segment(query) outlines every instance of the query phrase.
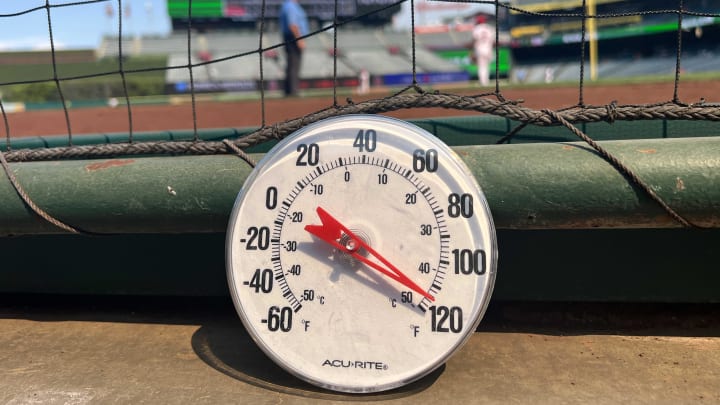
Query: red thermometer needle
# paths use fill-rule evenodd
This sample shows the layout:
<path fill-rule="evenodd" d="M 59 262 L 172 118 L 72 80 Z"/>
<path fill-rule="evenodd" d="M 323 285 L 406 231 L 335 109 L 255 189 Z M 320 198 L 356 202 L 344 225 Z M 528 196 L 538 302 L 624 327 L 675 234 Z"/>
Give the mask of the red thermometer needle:
<path fill-rule="evenodd" d="M 326 210 L 318 206 L 316 210 L 322 224 L 320 225 L 307 225 L 304 229 L 308 232 L 334 247 L 349 254 L 361 262 L 411 289 L 431 301 L 434 301 L 434 297 L 422 289 L 397 268 L 336 219 L 329 214 Z M 364 249 L 373 257 L 383 264 L 381 265 L 367 258 L 359 253 L 360 248 Z M 345 234 L 349 238 L 343 245 L 339 242 Z"/>

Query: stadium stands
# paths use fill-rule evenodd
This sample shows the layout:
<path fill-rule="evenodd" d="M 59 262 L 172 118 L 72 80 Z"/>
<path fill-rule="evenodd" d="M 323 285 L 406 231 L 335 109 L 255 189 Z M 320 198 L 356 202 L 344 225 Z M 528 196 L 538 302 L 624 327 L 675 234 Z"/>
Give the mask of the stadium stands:
<path fill-rule="evenodd" d="M 682 66 L 685 71 L 693 73 L 706 72 L 715 72 L 720 71 L 720 59 L 713 52 L 708 51 L 693 55 L 683 57 Z"/>
<path fill-rule="evenodd" d="M 387 31 L 378 32 L 378 36 L 382 44 L 387 47 L 397 47 L 401 49 L 411 49 L 412 41 L 411 36 L 409 32 Z"/>
<path fill-rule="evenodd" d="M 411 62 L 405 57 L 398 54 L 394 55 L 390 54 L 386 49 L 361 49 L 345 50 L 343 56 L 347 61 L 350 66 L 358 72 L 362 69 L 366 69 L 370 71 L 371 75 L 397 74 L 411 72 L 412 68 Z"/>
<path fill-rule="evenodd" d="M 416 36 L 416 44 L 433 49 L 450 47 L 455 45 L 454 40 L 450 33 L 446 32 L 441 33 L 428 33 L 421 35 Z"/>
<path fill-rule="evenodd" d="M 677 58 L 673 55 L 647 57 L 603 59 L 597 63 L 598 79 L 617 79 L 639 77 L 646 77 L 662 75 L 674 75 Z M 515 64 L 515 80 L 527 83 L 541 83 L 547 81 L 546 72 L 552 71 L 552 82 L 569 82 L 579 80 L 580 68 L 578 62 L 560 62 L 554 63 L 544 62 L 531 64 Z M 698 52 L 684 54 L 681 63 L 682 71 L 688 73 L 707 73 L 720 71 L 720 55 L 705 49 Z M 588 67 L 586 64 L 586 76 Z"/>
<path fill-rule="evenodd" d="M 318 49 L 308 49 L 303 57 L 303 61 L 301 69 L 301 77 L 312 78 L 333 78 L 334 66 L 333 58 L 330 52 Z M 337 73 L 339 77 L 357 76 L 358 70 L 349 67 L 340 57 L 337 62 Z M 284 56 L 281 52 L 281 57 L 278 64 L 278 69 L 280 69 L 285 65 Z"/>
<path fill-rule="evenodd" d="M 257 54 L 259 40 L 257 32 L 247 31 L 214 31 L 196 34 L 191 37 L 192 64 L 211 63 L 193 68 L 193 80 L 197 87 L 218 90 L 217 86 L 205 85 L 201 83 L 212 83 L 235 89 L 239 88 L 256 89 L 260 78 L 260 66 Z M 352 29 L 338 31 L 337 42 L 338 49 L 337 78 L 357 78 L 362 70 L 367 69 L 376 84 L 383 83 L 388 75 L 392 76 L 389 81 L 395 84 L 406 82 L 412 73 L 411 36 L 406 32 L 397 32 L 378 29 Z M 187 67 L 187 35 L 180 31 L 165 37 L 122 38 L 123 55 L 131 57 L 141 55 L 167 55 L 167 67 L 173 67 L 166 74 L 166 81 L 169 87 L 181 92 L 188 88 L 190 77 Z M 423 79 L 427 82 L 446 80 L 467 80 L 467 73 L 459 66 L 436 55 L 426 43 L 447 46 L 467 40 L 446 34 L 418 42 L 415 54 L 417 72 L 431 74 Z M 301 78 L 308 80 L 324 80 L 333 78 L 335 64 L 333 57 L 333 31 L 329 31 L 306 38 L 306 52 L 301 70 Z M 267 49 L 263 63 L 264 72 L 263 79 L 267 81 L 280 81 L 284 79 L 284 56 L 281 39 L 277 31 L 263 34 L 263 48 Z M 99 57 L 118 57 L 118 38 L 105 37 L 97 51 Z"/>
<path fill-rule="evenodd" d="M 409 33 L 376 28 L 353 28 L 338 31 L 337 45 L 339 52 L 337 62 L 337 74 L 339 78 L 357 78 L 363 69 L 368 70 L 375 84 L 408 82 L 398 80 L 399 75 L 412 75 L 412 38 Z M 192 36 L 193 63 L 202 63 L 202 51 L 212 59 L 231 59 L 198 67 L 193 70 L 195 83 L 260 81 L 259 62 L 256 52 L 259 46 L 258 32 L 250 31 L 214 31 Z M 470 42 L 470 31 L 451 31 L 416 34 L 416 72 L 431 74 L 450 73 L 446 80 L 468 80 L 468 76 L 457 64 L 438 56 L 437 51 L 444 49 L 464 49 Z M 601 54 L 597 67 L 599 79 L 608 79 L 673 74 L 675 67 L 675 56 L 671 54 L 640 57 L 627 55 L 605 55 Z M 524 83 L 573 82 L 579 79 L 580 67 L 577 61 L 569 59 L 557 60 L 546 58 L 542 60 L 514 60 L 512 80 Z M 179 32 L 163 37 L 123 38 L 123 53 L 128 56 L 143 55 L 167 55 L 167 67 L 187 66 L 187 35 Z M 307 49 L 300 76 L 308 80 L 329 79 L 333 77 L 333 30 L 306 38 Z M 284 79 L 284 55 L 281 38 L 276 31 L 264 33 L 263 47 L 268 50 L 263 61 L 264 80 L 279 81 Z M 707 49 L 694 49 L 683 54 L 683 71 L 693 73 L 720 71 L 720 53 Z M 114 57 L 118 55 L 117 38 L 105 37 L 97 51 L 99 57 Z M 189 79 L 188 69 L 170 69 L 166 75 L 167 84 L 186 83 Z M 436 80 L 438 76 L 434 76 L 428 80 Z M 392 80 L 385 80 L 392 75 Z"/>
<path fill-rule="evenodd" d="M 248 57 L 233 57 L 233 54 L 220 54 L 215 55 L 217 59 L 232 58 L 210 64 L 193 68 L 193 79 L 198 82 L 226 81 L 245 80 L 260 80 L 260 70 L 258 57 L 255 55 Z M 264 76 L 265 80 L 279 80 L 284 77 L 284 73 L 276 63 L 267 60 L 263 62 Z M 167 70 L 166 75 L 166 83 L 188 82 L 190 79 L 189 74 L 189 70 L 185 68 L 176 68 Z M 187 55 L 182 53 L 177 54 L 173 54 L 168 57 L 168 66 L 173 67 L 182 67 L 187 65 Z M 193 64 L 202 63 L 198 58 L 194 57 L 191 60 Z"/>
<path fill-rule="evenodd" d="M 385 46 L 376 30 L 339 30 L 337 43 L 339 48 L 348 50 L 363 49 L 383 49 Z M 332 38 L 329 34 L 328 38 Z"/>

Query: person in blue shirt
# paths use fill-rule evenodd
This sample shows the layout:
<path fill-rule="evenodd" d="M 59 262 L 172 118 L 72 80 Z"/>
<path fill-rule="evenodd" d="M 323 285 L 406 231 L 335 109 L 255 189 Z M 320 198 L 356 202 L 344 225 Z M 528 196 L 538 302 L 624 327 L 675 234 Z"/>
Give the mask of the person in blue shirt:
<path fill-rule="evenodd" d="M 308 20 L 305 12 L 298 2 L 298 0 L 285 0 L 281 7 L 279 18 L 280 29 L 285 43 L 286 57 L 285 94 L 289 96 L 294 96 L 298 94 L 299 86 L 299 76 L 302 53 L 305 47 L 304 39 L 298 39 L 308 34 Z"/>

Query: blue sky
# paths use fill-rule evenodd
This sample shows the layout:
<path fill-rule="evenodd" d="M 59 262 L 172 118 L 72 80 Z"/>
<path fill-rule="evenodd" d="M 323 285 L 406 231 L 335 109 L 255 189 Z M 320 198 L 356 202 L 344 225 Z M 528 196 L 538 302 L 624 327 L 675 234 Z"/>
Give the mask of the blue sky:
<path fill-rule="evenodd" d="M 56 47 L 64 49 L 86 48 L 94 48 L 98 46 L 103 35 L 118 34 L 118 0 L 110 0 L 71 6 L 50 8 L 53 27 L 53 41 Z M 0 0 L 0 51 L 49 49 L 50 44 L 45 0 Z M 165 0 L 123 0 L 123 13 L 130 12 L 123 17 L 123 32 L 127 34 L 167 34 L 170 30 L 170 23 L 167 13 Z M 83 0 L 50 0 L 50 5 L 58 5 L 70 3 L 81 3 Z M 17 16 L 5 17 L 9 14 L 19 13 L 36 7 L 44 8 Z M 113 9 L 112 18 L 107 14 L 109 5 Z"/>
<path fill-rule="evenodd" d="M 118 0 L 99 1 L 91 0 L 48 0 L 52 6 L 73 3 L 84 3 L 84 4 L 50 8 L 53 27 L 53 41 L 57 49 L 92 49 L 98 46 L 103 35 L 116 35 L 118 31 Z M 50 48 L 47 14 L 45 7 L 46 0 L 0 0 L 0 51 L 25 50 L 42 50 Z M 167 11 L 166 0 L 123 0 L 123 31 L 125 35 L 164 35 L 169 33 L 171 28 Z M 492 10 L 492 6 L 436 2 L 428 1 L 430 11 L 416 13 L 416 21 L 417 25 L 438 23 L 441 17 L 459 13 L 465 15 L 475 9 L 487 9 Z M 409 2 L 405 2 L 396 20 L 397 29 L 407 29 L 410 25 Z M 108 15 L 108 7 L 112 7 L 112 16 Z M 25 13 L 23 12 L 39 7 L 40 9 Z M 416 0 L 416 5 L 420 5 L 423 0 Z M 15 16 L 6 16 L 10 14 L 22 14 Z"/>

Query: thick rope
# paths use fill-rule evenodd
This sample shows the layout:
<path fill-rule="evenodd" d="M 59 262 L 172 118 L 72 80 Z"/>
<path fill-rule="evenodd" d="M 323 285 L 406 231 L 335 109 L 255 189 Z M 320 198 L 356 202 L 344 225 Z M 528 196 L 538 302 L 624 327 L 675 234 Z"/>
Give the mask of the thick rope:
<path fill-rule="evenodd" d="M 35 204 L 20 184 L 15 175 L 12 171 L 2 151 L 0 151 L 0 165 L 2 165 L 4 171 L 14 189 L 18 195 L 29 208 L 35 213 L 46 221 L 59 228 L 74 234 L 79 234 L 84 233 L 79 230 L 58 220 Z"/>
<path fill-rule="evenodd" d="M 664 210 L 667 212 L 670 217 L 685 227 L 694 227 L 691 223 L 684 218 L 671 207 L 646 183 L 629 168 L 588 136 L 565 119 L 556 112 L 548 110 L 543 111 L 554 120 L 556 120 L 593 148 L 598 154 L 615 168 L 619 172 L 644 192 Z"/>
<path fill-rule="evenodd" d="M 522 123 L 543 126 L 557 126 L 561 124 L 544 110 L 536 110 L 524 107 L 514 102 L 501 101 L 493 97 L 472 97 L 448 94 L 423 92 L 418 94 L 410 93 L 400 93 L 387 98 L 368 101 L 327 108 L 305 116 L 261 128 L 244 137 L 232 141 L 238 148 L 245 149 L 273 139 L 281 139 L 306 125 L 331 117 L 352 114 L 364 114 L 382 113 L 411 108 L 428 108 L 432 107 L 480 112 L 502 117 Z M 155 142 L 91 145 L 37 149 L 15 150 L 6 152 L 6 157 L 9 162 L 113 157 L 120 155 L 175 155 L 179 154 L 198 155 L 225 154 L 230 153 L 224 142 L 214 141 L 161 141 Z M 683 105 L 670 102 L 656 105 L 631 105 L 619 106 L 615 105 L 574 107 L 555 112 L 556 116 L 570 123 L 589 122 L 612 122 L 620 120 L 691 120 L 720 121 L 720 106 L 704 103 Z"/>
<path fill-rule="evenodd" d="M 226 139 L 222 141 L 227 147 L 229 149 L 245 162 L 249 164 L 251 168 L 255 168 L 257 164 L 253 158 L 251 157 L 244 151 L 238 147 L 229 140 Z"/>

